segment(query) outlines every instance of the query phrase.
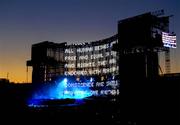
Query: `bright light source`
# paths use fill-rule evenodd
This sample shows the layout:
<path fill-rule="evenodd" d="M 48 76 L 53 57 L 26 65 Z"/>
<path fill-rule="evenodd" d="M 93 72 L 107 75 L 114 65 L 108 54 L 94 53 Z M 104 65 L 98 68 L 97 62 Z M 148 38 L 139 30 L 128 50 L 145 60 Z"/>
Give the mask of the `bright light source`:
<path fill-rule="evenodd" d="M 57 81 L 57 83 L 51 86 L 45 88 L 41 88 L 41 91 L 44 91 L 40 93 L 38 90 L 36 93 L 32 96 L 34 96 L 33 99 L 39 99 L 37 100 L 42 99 L 82 99 L 87 97 L 92 96 L 92 93 L 89 87 L 87 86 L 88 87 L 73 86 L 69 86 L 70 84 L 74 84 L 74 86 L 77 82 L 74 78 L 74 82 L 71 78 L 67 77 L 63 77 L 61 80 Z M 33 101 L 31 101 L 27 103 L 31 106 L 37 105 L 40 105 L 41 102 L 35 100 L 35 101 L 31 102 Z M 92 81 L 95 79 L 91 78 L 88 80 L 86 80 L 87 84 L 89 83 L 89 80 Z"/>
<path fill-rule="evenodd" d="M 94 81 L 93 80 L 92 76 L 90 79 L 90 82 Z"/>
<path fill-rule="evenodd" d="M 69 94 L 69 91 L 65 90 L 64 93 L 65 94 Z"/>
<path fill-rule="evenodd" d="M 64 82 L 67 83 L 68 79 L 67 81 L 67 78 L 64 78 Z"/>

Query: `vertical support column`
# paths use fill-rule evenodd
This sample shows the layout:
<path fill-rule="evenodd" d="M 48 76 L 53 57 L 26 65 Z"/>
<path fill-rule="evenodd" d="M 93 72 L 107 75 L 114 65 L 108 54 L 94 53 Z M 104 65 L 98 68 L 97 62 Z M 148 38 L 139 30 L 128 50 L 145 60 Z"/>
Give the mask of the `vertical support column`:
<path fill-rule="evenodd" d="M 170 60 L 170 49 L 168 47 L 167 50 L 165 52 L 165 71 L 167 74 L 171 73 L 171 69 Z"/>
<path fill-rule="evenodd" d="M 28 84 L 28 66 L 26 66 L 26 81 Z"/>

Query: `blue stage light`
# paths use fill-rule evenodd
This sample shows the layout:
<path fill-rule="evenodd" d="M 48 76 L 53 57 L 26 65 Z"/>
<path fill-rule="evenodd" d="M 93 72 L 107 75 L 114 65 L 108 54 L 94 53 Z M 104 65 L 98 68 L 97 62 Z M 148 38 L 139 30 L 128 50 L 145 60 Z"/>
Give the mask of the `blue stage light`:
<path fill-rule="evenodd" d="M 93 80 L 92 76 L 90 79 L 90 82 L 94 81 Z"/>
<path fill-rule="evenodd" d="M 76 86 L 71 87 L 67 84 L 76 83 L 78 82 L 74 79 L 70 77 L 66 78 L 68 77 L 63 78 L 62 76 L 61 80 L 58 81 L 53 84 L 46 86 L 46 85 L 41 88 L 39 88 L 39 90 L 34 93 L 33 100 L 35 99 L 36 101 L 32 101 L 28 103 L 32 106 L 33 106 L 33 104 L 37 105 L 41 102 L 38 102 L 37 100 L 42 99 L 82 99 L 87 97 L 92 96 L 92 93 L 89 87 L 88 86 L 86 87 L 82 86 L 84 87 Z M 90 80 L 85 80 L 87 84 L 88 84 L 93 81 L 93 78 L 90 78 Z"/>
<path fill-rule="evenodd" d="M 67 83 L 68 82 L 67 78 L 64 78 L 64 82 Z"/>

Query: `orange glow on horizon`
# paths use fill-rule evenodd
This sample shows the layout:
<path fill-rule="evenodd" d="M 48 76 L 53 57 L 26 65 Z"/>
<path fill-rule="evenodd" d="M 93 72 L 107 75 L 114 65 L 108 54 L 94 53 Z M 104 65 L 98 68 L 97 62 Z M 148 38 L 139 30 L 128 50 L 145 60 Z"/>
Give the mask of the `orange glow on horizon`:
<path fill-rule="evenodd" d="M 17 66 L 11 65 L 6 66 L 9 67 L 5 70 L 1 70 L 3 69 L 1 67 L 0 74 L 0 78 L 7 78 L 11 81 L 9 82 L 20 83 L 31 83 L 32 81 L 32 67 L 28 67 L 28 74 L 27 71 L 27 66 L 26 68 L 25 63 L 21 65 L 20 64 L 18 65 L 19 64 L 15 65 Z M 171 66 L 171 73 L 176 73 L 179 71 L 175 71 L 180 68 L 180 66 L 175 65 L 177 66 L 175 67 Z M 162 68 L 164 67 L 163 63 L 161 66 Z M 163 69 L 163 73 L 165 73 L 165 70 Z M 162 73 L 160 72 L 159 72 L 160 74 Z M 23 65 L 25 66 L 22 66 Z"/>
<path fill-rule="evenodd" d="M 28 83 L 32 82 L 32 68 L 30 67 L 28 67 L 28 74 L 27 71 L 26 63 L 27 57 L 26 57 L 27 55 L 21 52 L 22 53 L 10 53 L 9 51 L 8 55 L 0 55 L 2 60 L 0 60 L 0 78 L 6 78 L 10 80 L 10 82 L 19 83 L 25 83 L 29 82 Z M 11 58 L 6 58 L 10 56 L 11 56 Z"/>
<path fill-rule="evenodd" d="M 25 70 L 27 69 L 24 68 L 20 68 L 12 71 L 6 72 L 1 71 L 0 79 L 1 78 L 6 78 L 10 80 L 10 82 L 19 83 L 31 83 L 32 81 L 32 74 L 31 76 L 32 71 L 29 67 L 28 69 L 29 70 L 27 75 L 27 72 Z"/>

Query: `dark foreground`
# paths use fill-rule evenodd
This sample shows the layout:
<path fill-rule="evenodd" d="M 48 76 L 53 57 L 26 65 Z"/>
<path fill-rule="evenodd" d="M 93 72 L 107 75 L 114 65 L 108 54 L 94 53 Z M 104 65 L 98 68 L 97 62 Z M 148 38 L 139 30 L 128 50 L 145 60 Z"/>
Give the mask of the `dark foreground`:
<path fill-rule="evenodd" d="M 96 124 L 100 125 L 107 124 L 111 125 L 115 124 L 128 125 L 136 125 L 140 124 L 147 125 L 151 124 L 152 125 L 156 124 L 161 125 L 167 124 L 170 125 L 179 125 L 180 107 L 179 103 L 180 99 L 179 93 L 180 87 L 180 77 L 175 77 L 174 78 L 168 77 L 165 78 L 148 82 L 139 83 L 131 84 L 135 86 L 127 89 L 121 90 L 121 96 L 115 99 L 111 98 L 90 98 L 86 99 L 82 102 L 74 104 L 74 100 L 66 100 L 62 102 L 58 100 L 51 101 L 44 103 L 49 105 L 47 106 L 34 106 L 28 107 L 27 103 L 27 99 L 31 93 L 32 85 L 20 85 L 0 84 L 0 124 L 14 124 L 18 123 L 27 124 L 45 124 L 47 123 L 63 125 L 70 124 L 76 125 L 77 124 Z M 122 92 L 126 90 L 126 95 L 122 96 Z M 121 119 L 125 123 L 120 123 Z"/>
<path fill-rule="evenodd" d="M 83 102 L 83 104 L 79 104 L 71 103 L 75 100 L 52 100 L 46 101 L 47 105 L 38 105 L 30 106 L 30 107 L 21 102 L 19 102 L 16 100 L 7 101 L 3 106 L 1 103 L 1 109 L 0 107 L 1 113 L 1 118 L 2 120 L 0 122 L 11 123 L 13 120 L 13 123 L 42 123 L 40 124 L 50 122 L 50 123 L 67 124 L 71 124 L 69 123 L 76 124 L 108 124 L 106 123 L 113 124 L 118 124 L 120 123 L 119 118 L 119 114 L 120 112 L 118 107 L 118 103 L 113 100 L 109 101 L 102 99 L 98 99 L 94 100 L 88 99 Z"/>
<path fill-rule="evenodd" d="M 41 104 L 43 105 L 28 105 L 30 95 L 31 95 L 33 86 L 28 84 L 26 85 L 2 84 L 1 84 L 0 89 L 0 124 L 20 124 L 18 123 L 27 124 L 44 124 L 48 123 L 55 124 L 108 124 L 106 123 L 113 124 L 119 124 L 119 115 L 120 111 L 119 100 L 118 98 L 96 98 L 98 97 L 83 99 L 85 100 L 73 100 L 69 99 L 59 100 L 46 100 Z"/>

